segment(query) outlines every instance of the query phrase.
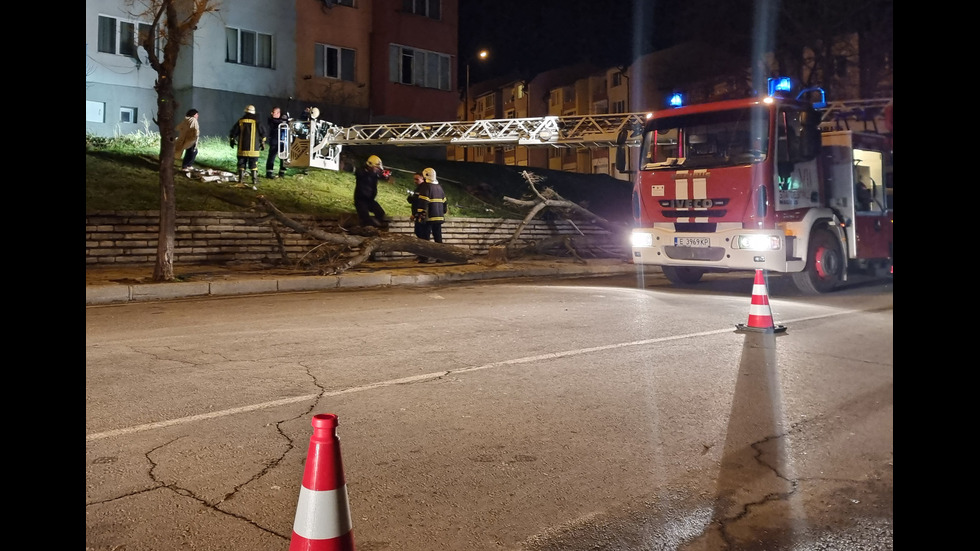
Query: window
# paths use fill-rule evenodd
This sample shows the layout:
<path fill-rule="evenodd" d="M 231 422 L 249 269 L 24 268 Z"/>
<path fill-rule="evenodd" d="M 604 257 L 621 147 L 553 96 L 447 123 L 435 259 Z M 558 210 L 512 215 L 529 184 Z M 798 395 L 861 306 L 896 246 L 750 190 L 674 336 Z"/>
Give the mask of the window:
<path fill-rule="evenodd" d="M 272 35 L 230 27 L 226 27 L 226 62 L 259 67 L 273 68 L 273 53 L 274 47 Z"/>
<path fill-rule="evenodd" d="M 612 86 L 615 87 L 620 86 L 622 83 L 622 77 L 623 77 L 622 73 L 618 72 L 612 74 Z"/>
<path fill-rule="evenodd" d="M 403 0 L 403 11 L 414 14 L 428 17 L 436 20 L 441 19 L 441 0 Z"/>
<path fill-rule="evenodd" d="M 105 103 L 96 101 L 86 100 L 86 122 L 103 123 L 105 122 Z"/>
<path fill-rule="evenodd" d="M 400 83 L 444 90 L 450 90 L 450 57 L 444 54 L 396 45 L 391 45 L 389 55 L 390 81 Z"/>
<path fill-rule="evenodd" d="M 612 111 L 614 113 L 623 113 L 627 112 L 626 109 L 626 103 L 624 100 L 621 100 L 613 102 Z"/>
<path fill-rule="evenodd" d="M 119 123 L 137 123 L 137 107 L 120 107 L 120 114 Z"/>
<path fill-rule="evenodd" d="M 132 21 L 127 21 L 105 16 L 99 16 L 98 23 L 98 52 L 122 55 L 137 58 L 137 50 L 147 35 L 151 32 L 152 28 L 149 24 Z M 160 44 L 155 44 L 158 52 Z"/>
<path fill-rule="evenodd" d="M 322 44 L 315 44 L 315 76 L 320 77 L 333 78 L 353 82 L 355 79 L 354 71 L 355 55 L 355 51 L 351 49 L 338 47 Z"/>

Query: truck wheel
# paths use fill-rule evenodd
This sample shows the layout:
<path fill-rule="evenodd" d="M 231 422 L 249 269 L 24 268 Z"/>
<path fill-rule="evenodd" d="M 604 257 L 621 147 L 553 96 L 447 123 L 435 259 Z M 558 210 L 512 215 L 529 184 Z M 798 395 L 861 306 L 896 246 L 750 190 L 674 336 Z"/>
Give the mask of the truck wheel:
<path fill-rule="evenodd" d="M 667 279 L 672 283 L 678 285 L 698 283 L 704 273 L 703 269 L 688 267 L 684 267 L 662 266 L 662 270 Z"/>
<path fill-rule="evenodd" d="M 807 294 L 819 294 L 833 291 L 842 281 L 845 264 L 840 245 L 837 239 L 830 233 L 826 231 L 816 231 L 810 241 L 806 265 L 803 271 L 792 274 L 793 280 L 798 289 Z"/>

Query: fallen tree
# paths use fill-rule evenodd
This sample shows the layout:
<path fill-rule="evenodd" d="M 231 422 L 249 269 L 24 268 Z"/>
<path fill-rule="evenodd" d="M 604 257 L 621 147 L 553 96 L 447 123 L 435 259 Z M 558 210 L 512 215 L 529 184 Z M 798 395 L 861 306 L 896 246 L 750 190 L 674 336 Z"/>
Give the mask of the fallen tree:
<path fill-rule="evenodd" d="M 515 258 L 528 254 L 548 254 L 560 250 L 572 255 L 579 263 L 584 263 L 580 251 L 600 250 L 607 255 L 614 257 L 618 255 L 603 248 L 599 242 L 583 233 L 575 223 L 574 218 L 596 224 L 616 236 L 625 236 L 628 226 L 611 222 L 593 213 L 582 206 L 564 198 L 551 188 L 547 187 L 539 191 L 535 184 L 546 179 L 530 172 L 524 170 L 521 174 L 527 181 L 535 200 L 517 199 L 505 196 L 503 201 L 529 210 L 505 246 L 505 254 L 507 258 Z M 578 232 L 580 236 L 556 236 L 539 240 L 520 241 L 520 236 L 526 226 L 536 217 L 547 212 L 552 212 L 569 222 Z"/>
<path fill-rule="evenodd" d="M 360 227 L 347 231 L 339 227 L 336 233 L 308 227 L 282 213 L 271 201 L 260 195 L 255 200 L 259 207 L 277 222 L 299 233 L 327 244 L 337 246 L 340 250 L 351 254 L 326 254 L 327 261 L 318 269 L 320 275 L 336 275 L 355 267 L 371 257 L 374 253 L 400 251 L 452 263 L 468 263 L 473 257 L 472 252 L 464 248 L 420 239 L 414 236 L 383 233 L 372 227 Z"/>

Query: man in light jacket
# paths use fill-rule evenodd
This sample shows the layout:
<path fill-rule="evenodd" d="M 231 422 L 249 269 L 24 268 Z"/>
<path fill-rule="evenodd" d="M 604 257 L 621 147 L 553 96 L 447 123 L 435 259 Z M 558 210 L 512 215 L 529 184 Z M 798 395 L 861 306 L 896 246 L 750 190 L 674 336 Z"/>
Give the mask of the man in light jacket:
<path fill-rule="evenodd" d="M 191 169 L 198 153 L 197 145 L 199 137 L 199 130 L 198 111 L 190 108 L 187 112 L 184 120 L 177 126 L 176 131 L 178 135 L 175 141 L 175 156 L 179 156 L 183 153 L 181 169 L 185 171 Z"/>

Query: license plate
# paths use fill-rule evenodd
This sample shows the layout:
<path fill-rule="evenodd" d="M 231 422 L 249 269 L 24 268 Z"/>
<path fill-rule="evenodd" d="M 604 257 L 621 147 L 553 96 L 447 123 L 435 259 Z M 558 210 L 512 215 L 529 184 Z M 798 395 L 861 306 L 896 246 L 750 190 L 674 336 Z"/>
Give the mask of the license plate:
<path fill-rule="evenodd" d="M 675 237 L 674 242 L 675 246 L 684 247 L 690 247 L 707 248 L 710 244 L 710 239 L 707 237 Z"/>

